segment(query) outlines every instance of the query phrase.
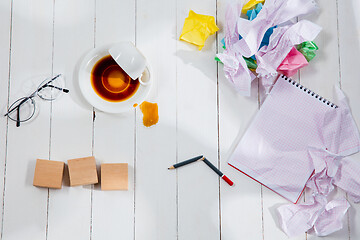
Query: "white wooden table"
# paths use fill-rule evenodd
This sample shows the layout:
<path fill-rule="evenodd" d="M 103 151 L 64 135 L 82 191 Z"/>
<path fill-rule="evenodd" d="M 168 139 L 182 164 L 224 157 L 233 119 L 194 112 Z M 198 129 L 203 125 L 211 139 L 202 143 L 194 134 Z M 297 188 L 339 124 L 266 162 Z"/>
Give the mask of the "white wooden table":
<path fill-rule="evenodd" d="M 288 238 L 278 228 L 274 219 L 275 207 L 287 201 L 228 166 L 226 161 L 234 141 L 241 136 L 259 107 L 258 84 L 254 84 L 251 99 L 238 95 L 225 78 L 221 66 L 214 61 L 215 53 L 222 48 L 220 41 L 224 34 L 223 30 L 210 37 L 202 51 L 187 43 L 178 40 L 184 21 L 190 9 L 198 13 L 216 16 L 218 26 L 222 29 L 224 24 L 225 0 L 91 0 L 0 0 L 0 106 L 3 113 L 8 104 L 24 95 L 23 84 L 29 77 L 42 74 L 64 73 L 71 93 L 52 103 L 39 101 L 40 112 L 35 120 L 18 128 L 4 117 L 0 117 L 0 136 L 1 236 L 3 240 L 77 239 L 109 240 L 114 239 L 156 239 L 209 240 L 214 239 L 279 240 Z M 74 69 L 81 56 L 94 47 L 123 40 L 134 42 L 147 58 L 152 67 L 157 84 L 149 100 L 159 104 L 159 124 L 150 128 L 143 127 L 141 110 L 135 109 L 127 115 L 112 115 L 93 110 L 82 103 L 74 83 Z M 349 98 L 356 121 L 360 125 L 360 82 L 358 77 L 360 49 L 360 1 L 318 0 L 322 12 L 309 18 L 324 28 L 316 42 L 320 49 L 316 58 L 296 76 L 298 81 L 331 100 L 333 85 L 340 85 Z M 70 187 L 66 185 L 60 190 L 33 187 L 32 182 L 36 157 L 61 161 L 94 154 L 98 163 L 125 162 L 129 164 L 129 191 L 100 191 L 99 186 Z M 352 204 L 342 230 L 322 239 L 360 239 L 360 205 Z M 232 179 L 237 186 L 231 188 L 201 162 L 171 172 L 166 169 L 174 163 L 200 154 L 204 155 Z M 306 233 L 294 239 L 319 239 Z M 360 162 L 360 154 L 353 156 Z M 346 195 L 339 190 L 336 195 Z"/>

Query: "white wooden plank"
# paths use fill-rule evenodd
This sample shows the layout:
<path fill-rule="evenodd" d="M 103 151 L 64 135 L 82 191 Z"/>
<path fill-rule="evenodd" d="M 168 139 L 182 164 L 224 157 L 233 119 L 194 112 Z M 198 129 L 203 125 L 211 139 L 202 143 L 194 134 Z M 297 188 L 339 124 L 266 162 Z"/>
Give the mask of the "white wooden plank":
<path fill-rule="evenodd" d="M 262 193 L 263 215 L 263 220 L 264 238 L 270 236 L 275 239 L 288 239 L 287 235 L 282 231 L 279 225 L 277 211 L 278 207 L 284 204 L 289 204 L 290 202 L 285 199 L 271 190 L 264 186 L 262 186 L 261 189 Z M 259 103 L 260 109 L 263 102 L 265 101 L 266 97 L 265 89 L 261 85 L 259 88 Z M 294 240 L 297 239 L 306 239 L 306 233 L 290 238 Z M 299 76 L 299 72 L 291 78 L 296 81 L 300 82 Z M 302 197 L 298 202 L 303 202 L 305 197 Z"/>
<path fill-rule="evenodd" d="M 135 109 L 127 114 L 121 115 L 108 114 L 96 111 L 94 143 L 94 154 L 98 164 L 103 163 L 128 163 L 129 169 L 129 191 L 100 191 L 100 186 L 96 187 L 93 194 L 93 239 L 134 239 L 134 172 L 134 149 Z M 130 0 L 126 1 L 107 0 L 105 1 L 97 1 L 96 6 L 96 46 L 100 47 L 100 45 L 122 41 L 135 41 L 135 2 Z"/>
<path fill-rule="evenodd" d="M 300 81 L 306 86 L 329 100 L 333 98 L 333 86 L 339 83 L 339 63 L 338 52 L 337 29 L 337 17 L 336 0 L 329 1 L 317 1 L 320 8 L 319 13 L 305 18 L 319 25 L 323 28 L 315 41 L 319 48 L 317 52 L 317 56 L 310 62 L 308 66 L 300 70 Z"/>
<path fill-rule="evenodd" d="M 47 214 L 46 210 L 47 202 L 47 189 L 41 189 L 32 186 L 33 176 L 36 158 L 48 158 L 49 152 L 49 134 L 50 106 L 49 102 L 45 102 L 38 99 L 37 106 L 41 111 L 34 121 L 24 124 L 17 128 L 14 122 L 9 122 L 5 193 L 4 208 L 3 239 L 26 239 L 30 236 L 34 239 L 44 239 L 46 232 L 46 222 Z M 30 93 L 31 90 L 35 90 L 37 86 L 44 79 L 34 77 L 42 74 L 51 75 L 52 49 L 52 13 L 53 5 L 51 1 L 36 0 L 31 2 L 23 1 L 13 1 L 13 18 L 11 70 L 10 85 L 10 101 L 14 101 L 18 98 Z M 30 79 L 36 80 L 35 85 L 28 88 L 24 88 L 28 83 L 30 86 Z"/>
<path fill-rule="evenodd" d="M 177 239 L 176 172 L 166 169 L 176 161 L 176 46 L 176 5 L 174 0 L 150 1 L 138 0 L 136 8 L 136 45 L 143 53 L 151 67 L 155 83 L 151 96 L 148 101 L 158 103 L 159 111 L 159 123 L 149 128 L 143 126 L 141 110 L 136 109 L 136 159 L 135 166 L 136 170 L 135 185 L 135 239 Z"/>
<path fill-rule="evenodd" d="M 258 105 L 257 96 L 257 80 L 252 88 L 252 98 L 244 97 L 235 92 L 234 88 L 229 84 L 223 74 L 223 70 L 219 70 L 219 91 L 220 105 L 219 109 L 220 137 L 220 150 L 221 170 L 236 184 L 232 188 L 221 182 L 221 226 L 223 239 L 238 239 L 243 236 L 245 236 L 250 239 L 262 239 L 263 234 L 262 223 L 262 208 L 261 189 L 260 184 L 228 165 L 227 161 L 233 149 L 236 145 L 250 123 L 257 110 Z"/>
<path fill-rule="evenodd" d="M 300 79 L 302 84 L 324 97 L 330 100 L 333 99 L 333 89 L 334 85 L 339 85 L 340 80 L 339 67 L 338 42 L 337 19 L 337 0 L 332 0 L 330 1 L 318 1 L 320 9 L 319 13 L 307 18 L 308 19 L 321 26 L 323 29 L 315 40 L 315 42 L 319 47 L 316 58 L 313 59 L 308 66 L 300 71 Z M 308 234 L 307 239 L 324 239 L 328 240 L 339 239 L 349 239 L 347 219 L 344 219 L 344 228 L 341 230 L 326 237 L 318 237 L 313 235 L 313 233 Z M 346 195 L 341 191 L 334 191 L 334 198 L 339 198 Z M 306 197 L 312 196 L 310 192 L 307 192 Z"/>
<path fill-rule="evenodd" d="M 217 125 L 217 67 L 214 58 L 216 51 L 216 35 L 212 35 L 207 40 L 203 49 L 199 51 L 197 47 L 180 40 L 177 45 L 177 121 L 178 143 L 178 162 L 202 154 L 217 167 L 218 165 L 218 149 L 217 142 L 218 138 Z M 177 170 L 178 174 L 178 221 L 179 226 L 178 233 L 179 239 L 219 239 L 220 235 L 219 190 L 219 177 L 201 161 Z M 186 0 L 177 2 L 177 30 L 176 39 L 180 37 L 184 22 L 189 13 L 190 8 L 199 14 L 210 15 L 216 17 L 216 1 L 212 0 L 197 2 Z"/>
<path fill-rule="evenodd" d="M 360 108 L 358 107 L 360 86 L 358 71 L 356 64 L 358 61 L 358 57 L 360 54 L 360 18 L 358 11 L 360 8 L 360 2 L 355 0 L 350 1 L 338 1 L 338 16 L 340 59 L 341 81 L 341 87 L 347 96 L 350 104 L 353 116 L 354 117 L 358 127 L 360 126 Z M 360 228 L 358 227 L 360 224 L 360 204 L 355 204 L 349 200 L 352 206 L 349 210 L 348 220 L 350 221 L 349 227 L 350 235 L 350 239 L 360 239 Z M 350 157 L 356 161 L 360 163 L 360 154 L 358 153 Z"/>
<path fill-rule="evenodd" d="M 0 105 L 1 113 L 6 112 L 8 103 L 8 93 L 9 71 L 9 61 L 10 57 L 9 53 L 10 43 L 11 9 L 11 2 L 0 2 L 0 21 L 3 25 L 0 29 L 0 77 L 2 80 L 0 84 Z M 0 121 L 0 182 L 1 196 L 0 202 L 0 206 L 3 206 L 4 176 L 4 172 L 6 159 L 6 151 L 7 129 L 7 118 L 1 116 Z M 3 207 L 1 210 L 1 215 L 3 212 Z M 1 222 L 2 220 L 2 214 L 1 216 Z M 1 225 L 2 228 L 2 222 Z"/>
<path fill-rule="evenodd" d="M 264 234 L 265 238 L 271 237 L 274 239 L 289 239 L 288 236 L 282 231 L 279 225 L 277 211 L 278 207 L 284 204 L 292 204 L 292 203 L 265 187 L 262 187 L 263 205 L 263 216 Z M 298 235 L 300 236 L 295 236 L 290 239 L 295 240 L 301 240 L 306 239 L 306 233 Z M 260 95 L 260 102 L 263 102 L 263 100 L 266 97 L 264 92 L 262 91 Z M 291 77 L 296 81 L 300 81 L 299 77 L 299 73 Z M 299 203 L 304 202 L 305 198 L 303 196 L 299 199 Z"/>
<path fill-rule="evenodd" d="M 10 50 L 11 15 L 11 2 L 0 2 L 0 20 L 3 24 L 3 26 L 0 30 L 0 72 L 2 80 L 0 86 L 0 100 L 1 106 L 0 106 L 2 113 L 6 112 L 8 105 L 9 66 L 10 53 L 9 48 Z M 7 128 L 8 119 L 4 117 L 0 117 L 0 122 L 0 179 L 1 196 L 0 203 L 3 207 L 4 187 L 5 182 L 4 180 L 6 157 Z M 3 208 L 2 206 L 1 215 L 1 222 L 3 218 Z M 2 221 L 1 223 L 1 232 L 2 230 Z"/>
<path fill-rule="evenodd" d="M 223 188 L 222 197 L 222 228 L 223 236 L 229 238 L 229 232 L 232 239 L 242 235 L 249 236 L 254 236 L 251 238 L 287 239 L 287 236 L 281 231 L 277 225 L 276 209 L 279 205 L 289 203 L 287 201 L 267 188 L 262 186 L 251 179 L 235 170 L 236 176 L 241 185 L 237 184 L 235 188 L 238 188 L 236 195 L 231 190 L 227 191 Z M 220 76 L 224 79 L 218 79 L 226 82 L 223 86 L 220 84 L 220 90 L 224 89 L 225 93 L 220 92 L 220 148 L 222 158 L 226 161 L 230 153 L 244 133 L 255 115 L 258 108 L 265 98 L 265 93 L 263 87 L 258 88 L 258 82 L 254 81 L 252 85 L 252 92 L 250 98 L 239 96 L 226 81 L 221 72 Z M 240 228 L 234 229 L 232 225 L 243 226 Z M 247 197 L 243 197 L 246 192 L 252 192 Z M 304 239 L 303 235 L 293 239 Z M 218 8 L 218 14 L 225 11 Z M 250 220 L 252 228 L 248 227 Z M 224 36 L 220 35 L 219 41 Z M 219 43 L 219 49 L 223 46 Z M 220 6 L 226 8 L 225 4 Z M 227 165 L 225 161 L 221 164 Z M 239 219 L 240 215 L 245 217 Z M 234 214 L 235 210 L 238 215 Z M 232 122 L 235 124 L 228 124 Z"/>
<path fill-rule="evenodd" d="M 52 120 L 51 147 L 51 159 L 65 162 L 69 159 L 90 156 L 92 153 L 92 130 L 93 126 L 92 117 L 92 109 L 87 106 L 83 106 L 80 101 L 80 93 L 76 83 L 77 79 L 74 76 L 75 66 L 86 51 L 92 49 L 94 42 L 94 1 L 69 1 L 55 1 L 54 16 L 54 73 L 64 73 L 70 93 L 62 97 L 53 103 Z M 48 239 L 90 239 L 91 198 L 91 192 L 90 187 L 69 187 L 67 169 L 66 167 L 65 179 L 62 190 L 50 190 L 49 203 Z"/>
<path fill-rule="evenodd" d="M 227 164 L 227 161 L 235 147 L 251 122 L 258 109 L 258 80 L 254 81 L 252 86 L 251 97 L 245 97 L 238 94 L 229 81 L 225 78 L 223 70 L 223 64 L 218 64 L 219 74 L 218 80 L 219 84 L 219 137 L 220 165 L 221 169 L 235 184 L 232 188 L 225 184 L 221 184 L 221 233 L 222 239 L 238 239 L 244 236 L 249 239 L 262 239 L 263 235 L 262 222 L 262 208 L 261 189 L 260 185 L 253 180 Z M 218 25 L 220 29 L 218 36 L 218 51 L 223 52 L 221 40 L 224 36 L 226 1 L 219 1 L 217 12 Z"/>

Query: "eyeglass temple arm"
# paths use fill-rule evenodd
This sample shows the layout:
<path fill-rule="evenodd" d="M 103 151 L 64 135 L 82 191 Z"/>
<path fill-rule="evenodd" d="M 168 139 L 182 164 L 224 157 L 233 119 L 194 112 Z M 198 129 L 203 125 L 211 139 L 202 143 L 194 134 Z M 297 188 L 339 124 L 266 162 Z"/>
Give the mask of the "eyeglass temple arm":
<path fill-rule="evenodd" d="M 64 88 L 61 88 L 56 86 L 50 85 L 46 85 L 49 87 L 51 87 L 64 92 L 67 93 L 69 92 L 69 90 Z"/>
<path fill-rule="evenodd" d="M 17 116 L 16 127 L 20 127 L 20 104 L 17 109 Z"/>
<path fill-rule="evenodd" d="M 47 84 L 49 84 L 55 80 L 60 76 L 62 75 L 60 74 L 59 74 L 57 75 L 50 80 L 46 83 L 40 87 L 35 91 L 35 93 L 38 92 L 44 88 L 50 85 Z"/>

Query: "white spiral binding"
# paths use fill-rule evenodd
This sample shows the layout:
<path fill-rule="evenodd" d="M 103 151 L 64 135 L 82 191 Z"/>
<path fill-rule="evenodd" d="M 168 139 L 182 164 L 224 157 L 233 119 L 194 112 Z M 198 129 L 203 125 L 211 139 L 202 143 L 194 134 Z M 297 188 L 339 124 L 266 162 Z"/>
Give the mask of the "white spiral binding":
<path fill-rule="evenodd" d="M 286 75 L 281 75 L 281 79 L 282 78 L 286 81 L 302 90 L 308 94 L 314 97 L 320 101 L 321 102 L 329 106 L 330 107 L 338 108 L 338 106 L 330 101 L 321 96 L 317 94 L 311 90 L 305 87 L 299 83 L 290 78 L 285 76 Z"/>

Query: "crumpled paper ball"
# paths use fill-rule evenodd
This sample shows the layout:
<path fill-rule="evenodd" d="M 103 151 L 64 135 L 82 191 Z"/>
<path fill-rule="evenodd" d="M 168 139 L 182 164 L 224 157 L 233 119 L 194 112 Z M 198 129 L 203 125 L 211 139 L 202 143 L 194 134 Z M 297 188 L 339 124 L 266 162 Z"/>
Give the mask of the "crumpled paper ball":
<path fill-rule="evenodd" d="M 262 4 L 266 1 L 264 0 L 251 0 L 245 4 L 242 9 L 242 13 L 246 14 L 248 10 L 250 10 L 254 8 L 257 4 L 262 3 Z"/>
<path fill-rule="evenodd" d="M 278 72 L 283 74 L 288 77 L 295 75 L 298 70 L 308 65 L 308 61 L 306 59 L 303 54 L 298 51 L 297 51 L 295 47 L 293 47 L 281 64 L 279 66 L 277 69 Z"/>
<path fill-rule="evenodd" d="M 203 47 L 207 38 L 214 33 L 219 30 L 215 22 L 215 18 L 212 16 L 198 14 L 191 10 L 190 9 L 189 14 L 189 15 L 185 20 L 181 35 L 180 36 L 180 40 L 182 40 L 193 44 L 198 46 L 198 47 L 200 51 Z"/>
<path fill-rule="evenodd" d="M 318 50 L 318 46 L 312 41 L 307 41 L 302 43 L 297 46 L 297 50 L 302 53 L 308 62 L 310 62 L 316 55 L 316 51 Z"/>

